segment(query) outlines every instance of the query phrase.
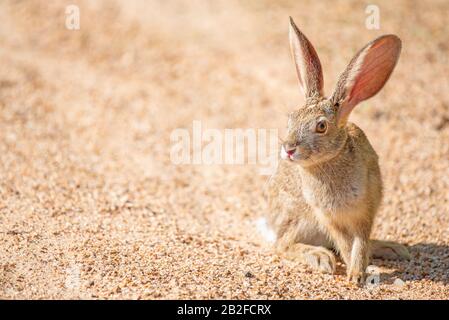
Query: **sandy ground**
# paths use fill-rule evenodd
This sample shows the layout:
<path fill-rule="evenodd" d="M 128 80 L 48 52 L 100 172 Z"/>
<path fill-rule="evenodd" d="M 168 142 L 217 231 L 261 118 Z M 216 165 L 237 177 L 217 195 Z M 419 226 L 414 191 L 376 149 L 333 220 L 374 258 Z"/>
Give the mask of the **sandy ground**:
<path fill-rule="evenodd" d="M 348 299 L 449 298 L 449 44 L 448 1 L 377 1 L 381 15 L 381 30 L 365 29 L 365 3 L 353 1 L 281 1 L 279 5 L 266 1 L 191 1 L 182 3 L 153 1 L 4 1 L 0 7 L 0 298 L 129 298 L 158 299 L 163 298 Z M 413 258 L 410 262 L 372 261 L 381 269 L 380 286 L 359 288 L 346 283 L 342 264 L 335 275 L 316 274 L 303 265 L 276 257 L 255 229 L 255 221 L 263 215 L 267 204 L 262 190 L 268 177 L 260 175 L 256 165 L 173 165 L 170 160 L 170 133 L 177 128 L 191 129 L 194 118 L 209 128 L 285 128 L 286 114 L 303 102 L 288 48 L 288 18 L 290 14 L 313 42 L 324 66 L 326 91 L 329 95 L 339 75 L 356 51 L 373 38 L 384 33 L 396 33 L 403 39 L 403 51 L 398 67 L 381 94 L 359 106 L 350 118 L 365 131 L 380 157 L 385 186 L 385 198 L 372 237 L 408 244 Z M 65 5 L 77 3 L 81 11 L 81 30 L 73 31 L 65 29 Z"/>

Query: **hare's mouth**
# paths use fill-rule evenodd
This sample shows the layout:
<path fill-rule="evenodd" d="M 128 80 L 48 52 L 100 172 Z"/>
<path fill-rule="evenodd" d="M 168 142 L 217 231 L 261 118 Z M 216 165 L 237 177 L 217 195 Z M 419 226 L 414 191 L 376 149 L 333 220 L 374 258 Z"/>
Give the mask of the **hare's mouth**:
<path fill-rule="evenodd" d="M 281 151 L 280 153 L 281 159 L 286 160 L 293 161 L 298 160 L 298 153 L 296 149 L 287 151 L 285 150 L 284 146 L 281 147 Z"/>
<path fill-rule="evenodd" d="M 296 162 L 303 166 L 308 166 L 310 163 L 312 155 L 313 156 L 309 150 L 298 147 L 294 149 L 288 151 L 287 152 L 283 146 L 281 147 L 280 156 L 282 160 L 284 160 L 292 162 Z"/>

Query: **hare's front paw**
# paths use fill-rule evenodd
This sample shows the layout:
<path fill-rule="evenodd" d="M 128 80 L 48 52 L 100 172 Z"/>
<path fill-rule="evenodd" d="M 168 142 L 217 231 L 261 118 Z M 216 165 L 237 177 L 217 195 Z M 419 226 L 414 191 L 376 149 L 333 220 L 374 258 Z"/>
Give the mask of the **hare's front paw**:
<path fill-rule="evenodd" d="M 358 285 L 362 285 L 364 284 L 366 280 L 366 276 L 365 272 L 355 269 L 351 270 L 348 270 L 347 273 L 347 279 L 348 281 Z"/>
<path fill-rule="evenodd" d="M 324 273 L 328 273 L 331 274 L 335 272 L 336 264 L 335 257 L 333 253 L 329 250 L 323 247 L 318 247 L 311 250 L 304 255 L 304 259 L 307 264 L 314 269 Z"/>

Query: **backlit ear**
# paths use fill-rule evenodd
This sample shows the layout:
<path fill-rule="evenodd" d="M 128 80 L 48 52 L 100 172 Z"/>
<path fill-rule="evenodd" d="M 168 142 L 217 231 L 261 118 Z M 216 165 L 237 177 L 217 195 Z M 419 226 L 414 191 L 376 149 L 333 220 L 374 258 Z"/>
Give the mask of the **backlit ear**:
<path fill-rule="evenodd" d="M 332 97 L 332 102 L 339 105 L 337 116 L 339 125 L 345 125 L 349 114 L 358 103 L 375 95 L 384 85 L 390 76 L 398 60 L 401 49 L 401 41 L 396 35 L 384 35 L 372 41 L 356 54 L 338 81 L 336 89 Z"/>
<path fill-rule="evenodd" d="M 323 78 L 321 64 L 317 54 L 311 43 L 309 41 L 299 30 L 290 16 L 289 38 L 291 51 L 296 67 L 298 77 L 301 88 L 306 98 L 319 95 L 322 95 L 323 83 Z"/>

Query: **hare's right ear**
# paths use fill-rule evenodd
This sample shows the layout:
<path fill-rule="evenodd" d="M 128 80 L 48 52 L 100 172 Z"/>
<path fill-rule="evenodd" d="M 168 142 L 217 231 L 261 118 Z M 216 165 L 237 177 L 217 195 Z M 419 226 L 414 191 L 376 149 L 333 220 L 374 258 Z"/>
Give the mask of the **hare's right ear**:
<path fill-rule="evenodd" d="M 316 52 L 309 40 L 300 31 L 295 24 L 292 18 L 290 16 L 289 39 L 291 52 L 295 63 L 300 85 L 303 92 L 306 98 L 316 96 L 322 96 L 323 84 L 323 75 L 320 61 Z"/>
<path fill-rule="evenodd" d="M 336 89 L 331 99 L 334 104 L 338 105 L 337 114 L 338 126 L 344 126 L 350 113 L 355 106 L 362 101 L 374 96 L 384 85 L 390 76 L 398 60 L 401 49 L 401 41 L 396 35 L 384 35 L 367 44 L 363 49 L 359 51 L 351 61 L 346 69 L 338 81 Z"/>

